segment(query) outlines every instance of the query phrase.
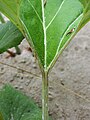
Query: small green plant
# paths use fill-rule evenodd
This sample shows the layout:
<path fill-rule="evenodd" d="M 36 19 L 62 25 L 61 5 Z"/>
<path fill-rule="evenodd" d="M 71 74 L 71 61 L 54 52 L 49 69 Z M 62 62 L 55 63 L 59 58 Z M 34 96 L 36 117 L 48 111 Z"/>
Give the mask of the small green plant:
<path fill-rule="evenodd" d="M 32 47 L 34 52 L 36 53 L 39 64 L 41 69 L 42 75 L 42 120 L 48 120 L 48 75 L 50 70 L 54 65 L 57 59 L 62 52 L 71 40 L 77 33 L 90 19 L 90 0 L 46 0 L 12 0 L 0 0 L 0 11 L 10 19 L 17 27 L 30 44 Z M 18 40 L 14 43 L 15 42 L 11 42 L 14 44 L 18 42 Z"/>

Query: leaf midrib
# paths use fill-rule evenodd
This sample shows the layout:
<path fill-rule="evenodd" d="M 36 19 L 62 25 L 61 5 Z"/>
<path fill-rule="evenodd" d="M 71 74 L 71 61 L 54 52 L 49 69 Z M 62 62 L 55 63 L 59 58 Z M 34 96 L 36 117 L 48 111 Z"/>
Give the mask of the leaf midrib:
<path fill-rule="evenodd" d="M 44 68 L 46 71 L 47 67 L 47 45 L 46 32 L 46 28 L 45 21 L 45 17 L 44 13 L 45 15 L 44 10 L 44 4 L 43 0 L 41 0 L 42 6 L 42 14 L 43 24 L 44 36 L 44 53 L 45 51 L 44 56 Z"/>

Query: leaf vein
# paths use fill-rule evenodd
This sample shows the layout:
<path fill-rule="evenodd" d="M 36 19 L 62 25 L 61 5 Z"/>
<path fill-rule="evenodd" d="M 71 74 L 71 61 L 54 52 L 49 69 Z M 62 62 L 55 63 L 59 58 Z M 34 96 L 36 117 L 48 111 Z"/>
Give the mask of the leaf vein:
<path fill-rule="evenodd" d="M 28 36 L 31 40 L 32 42 L 32 38 L 28 30 L 28 29 L 21 18 L 20 17 L 21 22 L 23 25 L 28 34 Z M 33 44 L 33 42 L 31 43 Z M 26 35 L 26 37 L 27 37 L 27 36 Z M 35 45 L 33 45 L 33 46 L 34 46 Z"/>
<path fill-rule="evenodd" d="M 64 33 L 64 34 L 61 40 L 60 41 L 58 48 L 55 55 L 53 59 L 48 67 L 49 70 L 50 67 L 53 63 L 57 57 L 56 56 L 58 55 L 61 44 L 65 36 L 72 25 L 83 15 L 83 13 L 79 15 L 69 26 Z M 72 38 L 72 34 L 71 37 L 69 39 L 61 49 L 61 52 L 70 40 Z"/>
<path fill-rule="evenodd" d="M 61 40 L 60 41 L 57 51 L 58 54 L 59 51 L 60 46 L 61 47 L 62 42 L 68 31 L 71 27 L 82 15 L 81 13 L 69 26 L 64 33 L 64 34 Z"/>
<path fill-rule="evenodd" d="M 45 51 L 44 49 L 45 53 L 44 57 L 45 61 L 44 67 L 46 70 L 47 66 L 47 40 L 46 36 L 47 38 L 46 33 L 45 21 L 44 8 L 44 4 L 43 0 L 41 0 L 42 4 L 42 12 L 43 24 L 44 36 L 44 43 Z"/>
<path fill-rule="evenodd" d="M 28 1 L 29 3 L 33 9 L 41 23 L 42 25 L 43 23 L 38 13 L 35 8 L 29 0 Z"/>
<path fill-rule="evenodd" d="M 63 5 L 66 0 L 63 0 L 59 7 L 57 11 L 52 19 L 46 27 L 46 31 L 48 29 L 58 14 Z"/>

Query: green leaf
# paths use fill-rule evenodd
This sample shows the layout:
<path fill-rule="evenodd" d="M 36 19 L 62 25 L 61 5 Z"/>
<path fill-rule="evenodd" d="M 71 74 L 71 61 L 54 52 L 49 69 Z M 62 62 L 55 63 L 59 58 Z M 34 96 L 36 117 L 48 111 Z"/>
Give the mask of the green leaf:
<path fill-rule="evenodd" d="M 83 17 L 78 28 L 79 31 L 86 23 L 90 21 L 90 0 L 80 0 L 81 4 L 82 3 L 84 7 L 83 14 L 84 12 Z"/>
<path fill-rule="evenodd" d="M 78 0 L 84 5 L 82 6 L 86 7 L 89 2 L 89 0 Z"/>
<path fill-rule="evenodd" d="M 78 0 L 47 0 L 45 7 L 44 8 L 44 4 L 43 0 L 22 0 L 20 4 L 20 19 L 24 27 L 30 42 L 34 48 L 40 62 L 40 63 L 44 69 L 45 70 L 49 70 L 54 64 L 59 55 L 63 51 L 66 46 L 77 32 L 78 26 L 82 23 L 80 23 L 85 16 L 85 12 L 84 12 L 86 8 L 86 1 L 84 2 L 83 3 Z M 87 22 L 86 20 L 85 24 Z M 90 17 L 89 18 L 90 20 Z"/>
<path fill-rule="evenodd" d="M 33 100 L 29 98 L 20 92 L 11 87 L 12 86 L 6 85 L 0 92 L 0 112 L 2 113 L 4 120 L 41 120 L 41 108 L 40 110 L 36 104 L 35 104 Z M 2 120 L 1 118 L 0 120 Z"/>
<path fill-rule="evenodd" d="M 1 24 L 0 25 L 0 53 L 2 53 L 6 51 L 6 50 L 10 48 L 15 47 L 20 44 L 23 39 L 24 38 L 22 34 L 14 24 L 9 21 L 9 22 Z"/>
<path fill-rule="evenodd" d="M 20 0 L 0 0 L 0 12 L 2 12 L 6 17 L 10 19 L 10 21 L 12 21 L 23 33 L 22 28 L 21 22 L 20 22 L 18 13 L 19 9 Z"/>

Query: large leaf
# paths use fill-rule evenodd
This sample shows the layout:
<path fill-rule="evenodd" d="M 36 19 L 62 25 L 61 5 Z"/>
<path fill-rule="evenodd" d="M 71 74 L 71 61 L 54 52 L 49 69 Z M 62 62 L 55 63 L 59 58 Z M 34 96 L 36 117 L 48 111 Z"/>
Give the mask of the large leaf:
<path fill-rule="evenodd" d="M 20 44 L 23 39 L 24 38 L 22 34 L 14 24 L 10 22 L 5 23 L 1 24 L 0 25 L 0 53 L 4 52 L 8 49 L 16 46 Z"/>
<path fill-rule="evenodd" d="M 20 18 L 22 23 L 29 38 L 29 42 L 33 44 L 32 45 L 34 48 L 36 52 L 40 62 L 45 70 L 47 70 L 54 64 L 56 59 L 58 56 L 69 42 L 70 42 L 71 38 L 76 34 L 78 26 L 80 25 L 80 26 L 79 28 L 81 29 L 81 23 L 84 18 L 86 14 L 85 12 L 88 0 L 83 2 L 82 2 L 78 0 L 47 0 L 46 4 L 45 6 L 43 0 L 22 0 L 20 4 Z M 88 11 L 89 8 L 87 8 L 87 10 L 90 14 L 90 11 Z M 85 23 L 89 21 L 86 21 L 85 19 Z M 90 20 L 90 15 L 89 18 Z"/>
<path fill-rule="evenodd" d="M 20 22 L 18 14 L 19 8 L 19 6 L 20 0 L 0 0 L 0 11 L 12 21 L 23 33 L 22 28 L 22 26 Z"/>
<path fill-rule="evenodd" d="M 38 107 L 33 101 L 33 100 L 24 95 L 10 86 L 8 85 L 6 85 L 0 92 L 0 112 L 2 115 L 4 119 L 0 119 L 1 120 L 41 120 L 41 111 Z"/>

